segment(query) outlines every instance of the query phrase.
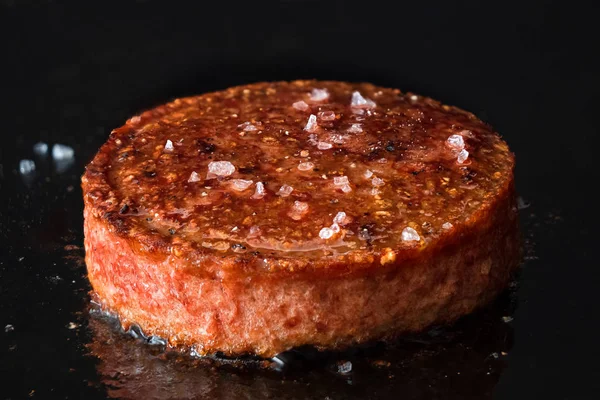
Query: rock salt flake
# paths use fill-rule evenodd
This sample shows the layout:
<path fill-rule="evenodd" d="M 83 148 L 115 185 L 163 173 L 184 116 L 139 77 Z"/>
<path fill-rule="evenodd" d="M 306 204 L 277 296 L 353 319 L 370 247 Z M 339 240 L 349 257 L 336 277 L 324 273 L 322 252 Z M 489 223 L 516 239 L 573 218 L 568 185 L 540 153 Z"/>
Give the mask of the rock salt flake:
<path fill-rule="evenodd" d="M 330 143 L 324 142 L 321 141 L 317 143 L 317 148 L 320 150 L 325 150 L 330 149 L 334 146 Z"/>
<path fill-rule="evenodd" d="M 343 191 L 341 192 L 348 193 L 352 191 L 352 190 L 351 186 L 347 184 L 343 185 L 339 188 Z"/>
<path fill-rule="evenodd" d="M 349 129 L 347 129 L 348 134 L 349 133 L 362 133 L 363 131 L 361 124 L 355 123 L 354 124 L 353 123 Z"/>
<path fill-rule="evenodd" d="M 372 185 L 376 187 L 380 187 L 384 185 L 385 185 L 385 181 L 382 179 L 378 177 L 374 177 L 371 181 Z"/>
<path fill-rule="evenodd" d="M 319 233 L 319 237 L 324 240 L 329 239 L 333 236 L 335 232 L 330 228 L 324 227 L 326 228 L 322 228 Z"/>
<path fill-rule="evenodd" d="M 208 164 L 208 168 L 207 179 L 211 179 L 217 177 L 223 177 L 232 175 L 235 171 L 235 167 L 231 162 L 227 161 L 213 161 Z"/>
<path fill-rule="evenodd" d="M 454 226 L 449 222 L 445 222 L 442 226 L 443 229 L 448 230 L 452 228 Z"/>
<path fill-rule="evenodd" d="M 44 142 L 37 142 L 33 147 L 33 152 L 37 155 L 41 157 L 46 155 L 48 152 L 49 145 Z"/>
<path fill-rule="evenodd" d="M 304 130 L 310 132 L 314 132 L 316 131 L 318 127 L 317 123 L 317 119 L 315 115 L 313 114 L 311 114 L 305 127 L 304 126 Z"/>
<path fill-rule="evenodd" d="M 298 101 L 292 104 L 292 107 L 298 110 L 303 111 L 307 111 L 309 108 L 308 104 L 305 102 L 301 100 L 302 101 Z"/>
<path fill-rule="evenodd" d="M 457 159 L 457 163 L 462 164 L 468 159 L 469 153 L 467 150 L 463 149 L 459 152 Z"/>
<path fill-rule="evenodd" d="M 257 182 L 256 185 L 255 189 L 255 193 L 251 196 L 253 199 L 261 199 L 265 196 L 266 192 L 264 186 L 265 185 L 261 182 Z"/>
<path fill-rule="evenodd" d="M 367 98 L 365 98 L 357 91 L 352 92 L 351 107 L 358 108 L 372 108 L 376 107 L 376 103 L 371 100 Z"/>
<path fill-rule="evenodd" d="M 447 140 L 447 145 L 451 148 L 458 151 L 462 150 L 465 146 L 463 137 L 460 135 L 455 134 L 450 136 L 449 136 Z"/>
<path fill-rule="evenodd" d="M 349 182 L 348 177 L 346 176 L 337 176 L 333 178 L 334 182 L 334 185 L 338 186 L 342 186 L 348 184 Z"/>
<path fill-rule="evenodd" d="M 253 183 L 253 181 L 251 180 L 238 179 L 234 179 L 230 181 L 232 189 L 236 191 L 240 191 L 240 192 L 244 191 L 250 187 Z"/>
<path fill-rule="evenodd" d="M 317 114 L 319 119 L 325 121 L 331 121 L 335 120 L 336 116 L 334 111 L 322 111 Z"/>
<path fill-rule="evenodd" d="M 35 166 L 35 162 L 32 160 L 26 159 L 24 159 L 19 161 L 19 171 L 21 175 L 26 175 L 30 174 L 34 172 L 36 168 Z"/>
<path fill-rule="evenodd" d="M 310 162 L 305 162 L 301 163 L 297 166 L 298 170 L 303 171 L 308 171 L 313 169 L 314 167 L 314 163 Z"/>
<path fill-rule="evenodd" d="M 237 126 L 240 128 L 244 130 L 242 131 L 248 132 L 257 131 L 258 129 L 257 125 L 261 125 L 261 123 L 259 122 L 255 124 L 251 124 L 253 123 L 247 121 Z"/>
<path fill-rule="evenodd" d="M 346 213 L 342 211 L 340 212 L 338 212 L 334 218 L 333 221 L 335 224 L 344 225 L 348 222 L 348 218 Z"/>
<path fill-rule="evenodd" d="M 329 97 L 329 92 L 325 89 L 321 89 L 313 88 L 310 94 L 310 100 L 316 102 L 320 102 L 328 99 Z"/>
<path fill-rule="evenodd" d="M 373 176 L 373 172 L 370 170 L 366 170 L 363 175 L 364 177 L 364 178 L 368 179 L 372 177 Z"/>
<path fill-rule="evenodd" d="M 61 144 L 54 144 L 52 150 L 52 158 L 56 161 L 62 161 L 69 160 L 73 159 L 74 155 L 74 149 L 69 146 Z"/>
<path fill-rule="evenodd" d="M 410 227 L 405 227 L 407 228 L 404 228 L 401 234 L 401 239 L 404 241 L 419 241 L 420 237 L 416 230 Z"/>
<path fill-rule="evenodd" d="M 167 140 L 165 145 L 164 147 L 164 151 L 169 152 L 170 152 L 174 150 L 173 142 L 171 140 Z"/>
<path fill-rule="evenodd" d="M 293 191 L 294 190 L 293 187 L 290 186 L 286 184 L 285 184 L 281 186 L 278 192 L 278 195 L 285 197 L 289 196 Z"/>
<path fill-rule="evenodd" d="M 190 177 L 188 178 L 188 182 L 192 182 L 191 183 L 200 181 L 201 180 L 198 174 L 194 171 L 190 174 Z"/>

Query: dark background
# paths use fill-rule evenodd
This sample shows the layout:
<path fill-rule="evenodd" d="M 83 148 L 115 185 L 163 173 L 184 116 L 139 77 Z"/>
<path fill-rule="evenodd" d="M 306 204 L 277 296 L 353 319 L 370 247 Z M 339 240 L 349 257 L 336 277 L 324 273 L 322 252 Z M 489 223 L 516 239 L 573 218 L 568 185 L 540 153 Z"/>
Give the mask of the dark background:
<path fill-rule="evenodd" d="M 65 328 L 71 322 L 85 325 L 85 305 L 89 301 L 81 255 L 81 243 L 81 194 L 77 183 L 85 165 L 114 128 L 139 111 L 178 97 L 260 80 L 311 78 L 365 81 L 423 94 L 474 112 L 500 132 L 517 156 L 517 184 L 519 193 L 531 206 L 521 212 L 528 259 L 518 279 L 518 305 L 512 323 L 514 341 L 492 393 L 500 399 L 596 399 L 600 390 L 598 292 L 600 276 L 595 255 L 598 211 L 593 193 L 600 179 L 597 167 L 600 81 L 598 8 L 569 2 L 522 2 L 514 6 L 507 3 L 397 2 L 353 1 L 195 2 L 193 7 L 178 2 L 124 1 L 117 6 L 102 2 L 70 1 L 65 2 L 0 0 L 0 326 L 14 325 L 15 331 L 0 331 L 0 393 L 3 398 L 104 397 L 107 388 L 88 383 L 99 379 L 92 358 L 83 356 L 89 331 Z M 33 157 L 32 145 L 40 140 L 74 147 L 76 162 L 65 174 L 56 172 L 49 161 L 38 161 L 38 175 L 29 182 L 18 176 L 18 160 Z"/>

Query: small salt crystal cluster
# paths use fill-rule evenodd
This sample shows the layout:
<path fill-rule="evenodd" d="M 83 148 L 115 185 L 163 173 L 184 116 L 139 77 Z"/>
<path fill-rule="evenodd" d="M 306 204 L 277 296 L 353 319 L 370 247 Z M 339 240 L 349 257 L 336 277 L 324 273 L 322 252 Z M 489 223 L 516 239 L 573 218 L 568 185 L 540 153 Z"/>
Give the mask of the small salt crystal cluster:
<path fill-rule="evenodd" d="M 351 185 L 350 187 L 349 181 L 347 176 L 335 176 L 333 180 L 334 186 L 339 189 L 343 191 L 341 192 L 348 193 L 352 191 Z"/>
<path fill-rule="evenodd" d="M 347 132 L 350 133 L 362 133 L 363 131 L 361 124 L 357 123 L 353 123 L 350 128 L 347 129 Z"/>
<path fill-rule="evenodd" d="M 322 111 L 317 114 L 318 118 L 323 121 L 331 121 L 335 120 L 336 116 L 334 112 L 335 111 Z"/>
<path fill-rule="evenodd" d="M 327 142 L 319 141 L 317 144 L 317 148 L 320 150 L 325 150 L 330 149 L 334 146 L 332 144 Z"/>
<path fill-rule="evenodd" d="M 290 195 L 293 191 L 294 190 L 293 187 L 286 184 L 285 184 L 281 186 L 277 194 L 282 197 L 286 197 Z"/>
<path fill-rule="evenodd" d="M 462 164 L 467 160 L 469 156 L 469 152 L 465 149 L 465 145 L 462 133 L 471 133 L 467 131 L 462 131 L 461 134 L 456 134 L 449 136 L 446 142 L 448 146 L 452 149 L 453 152 L 457 153 L 457 163 Z"/>
<path fill-rule="evenodd" d="M 309 96 L 311 101 L 315 102 L 319 102 L 327 100 L 329 97 L 329 92 L 325 89 L 321 89 L 313 88 Z"/>
<path fill-rule="evenodd" d="M 309 105 L 305 102 L 301 100 L 302 101 L 298 101 L 292 104 L 292 107 L 300 111 L 306 111 L 309 109 Z"/>
<path fill-rule="evenodd" d="M 355 90 L 352 94 L 351 103 L 351 107 L 355 108 L 364 109 L 371 109 L 376 107 L 376 103 L 369 99 L 362 96 L 360 92 L 356 91 Z"/>
<path fill-rule="evenodd" d="M 343 226 L 350 222 L 350 219 L 345 212 L 342 211 L 337 213 L 333 220 L 332 226 L 322 228 L 319 233 L 319 237 L 325 240 L 329 239 L 335 235 L 336 233 L 340 232 L 340 225 Z"/>
<path fill-rule="evenodd" d="M 313 114 L 311 114 L 308 119 L 307 123 L 304 128 L 305 131 L 313 133 L 314 132 L 318 129 L 317 121 L 317 117 Z"/>
<path fill-rule="evenodd" d="M 32 160 L 28 159 L 24 159 L 19 161 L 19 171 L 21 175 L 28 175 L 34 172 L 36 168 L 35 166 L 35 162 Z"/>
<path fill-rule="evenodd" d="M 416 230 L 410 227 L 405 227 L 407 228 L 404 228 L 401 234 L 401 239 L 404 241 L 420 241 L 420 237 Z"/>
<path fill-rule="evenodd" d="M 230 182 L 232 189 L 239 192 L 242 192 L 249 188 L 253 183 L 253 181 L 251 180 L 237 179 L 232 179 Z"/>
<path fill-rule="evenodd" d="M 231 162 L 227 161 L 213 161 L 208 164 L 208 171 L 206 179 L 213 179 L 217 177 L 224 177 L 232 175 L 235 171 L 235 166 Z"/>
<path fill-rule="evenodd" d="M 288 214 L 292 219 L 297 221 L 302 219 L 304 215 L 308 213 L 309 206 L 308 203 L 299 201 L 295 201 L 290 210 Z"/>
<path fill-rule="evenodd" d="M 33 147 L 33 152 L 38 156 L 43 157 L 47 155 L 49 146 L 45 143 L 43 142 L 37 142 Z"/>
<path fill-rule="evenodd" d="M 261 199 L 265 196 L 266 192 L 264 185 L 262 182 L 257 182 L 255 186 L 255 192 L 251 197 L 251 198 L 256 199 Z"/>
<path fill-rule="evenodd" d="M 251 132 L 259 130 L 259 127 L 263 125 L 262 124 L 261 122 L 252 123 L 247 121 L 237 126 L 239 128 L 246 132 Z"/>
<path fill-rule="evenodd" d="M 188 182 L 192 183 L 197 182 L 201 180 L 200 176 L 196 173 L 198 172 L 193 171 L 190 175 L 189 179 L 188 177 Z"/>

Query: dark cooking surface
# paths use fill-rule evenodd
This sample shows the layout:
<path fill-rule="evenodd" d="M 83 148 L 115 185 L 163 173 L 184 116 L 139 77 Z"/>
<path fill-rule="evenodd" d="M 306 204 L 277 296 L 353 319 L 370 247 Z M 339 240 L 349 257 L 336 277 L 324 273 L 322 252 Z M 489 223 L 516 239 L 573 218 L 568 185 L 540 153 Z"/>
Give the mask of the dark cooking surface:
<path fill-rule="evenodd" d="M 597 121 L 598 64 L 587 58 L 598 46 L 591 13 L 542 4 L 486 11 L 473 7 L 458 8 L 449 4 L 435 11 L 418 3 L 395 10 L 322 4 L 311 16 L 312 31 L 297 8 L 301 2 L 287 1 L 259 11 L 276 13 L 279 19 L 260 19 L 257 9 L 223 3 L 222 9 L 187 12 L 151 2 L 111 11 L 102 5 L 82 10 L 76 1 L 68 7 L 51 3 L 2 1 L 0 7 L 2 141 L 0 147 L 0 398 L 102 398 L 132 393 L 145 399 L 170 393 L 175 397 L 222 398 L 490 398 L 594 398 L 599 390 L 598 297 L 599 278 L 595 253 L 597 224 L 596 199 L 590 194 L 599 177 L 595 165 Z M 259 80 L 303 77 L 369 81 L 423 94 L 474 112 L 500 131 L 517 157 L 517 186 L 520 194 L 531 206 L 521 211 L 528 258 L 518 280 L 513 304 L 508 293 L 488 310 L 463 320 L 457 326 L 401 342 L 389 348 L 378 346 L 339 356 L 354 365 L 349 375 L 335 373 L 333 360 L 304 360 L 305 370 L 259 372 L 251 367 L 241 371 L 198 361 L 196 366 L 158 355 L 159 347 L 142 345 L 110 328 L 110 324 L 90 317 L 88 289 L 82 257 L 82 206 L 79 178 L 85 164 L 105 140 L 110 130 L 141 110 L 174 98 Z M 31 147 L 38 141 L 73 146 L 76 163 L 57 167 L 50 161 L 36 158 Z M 34 159 L 38 171 L 32 179 L 23 179 L 18 172 L 20 159 Z M 420 32 L 409 40 L 400 40 L 404 32 Z M 390 52 L 401 42 L 403 52 Z M 271 21 L 262 26 L 252 21 Z"/>

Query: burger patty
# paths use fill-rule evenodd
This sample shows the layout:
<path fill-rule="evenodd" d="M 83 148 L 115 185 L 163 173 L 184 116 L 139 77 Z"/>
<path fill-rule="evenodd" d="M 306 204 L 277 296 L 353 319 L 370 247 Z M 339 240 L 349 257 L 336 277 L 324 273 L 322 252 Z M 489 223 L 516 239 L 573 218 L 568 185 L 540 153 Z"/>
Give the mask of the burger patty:
<path fill-rule="evenodd" d="M 513 171 L 515 158 L 493 129 L 469 113 L 427 98 L 369 84 L 326 81 L 296 81 L 252 84 L 174 101 L 133 117 L 113 133 L 87 167 L 83 179 L 86 260 L 90 282 L 102 305 L 119 316 L 123 325 L 137 324 L 148 334 L 164 337 L 171 346 L 192 347 L 196 353 L 253 354 L 268 357 L 303 344 L 334 350 L 370 340 L 391 338 L 401 333 L 421 330 L 433 324 L 448 323 L 490 301 L 506 286 L 520 258 Z"/>

